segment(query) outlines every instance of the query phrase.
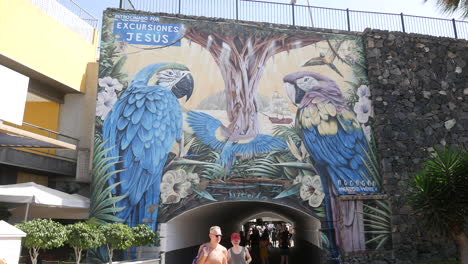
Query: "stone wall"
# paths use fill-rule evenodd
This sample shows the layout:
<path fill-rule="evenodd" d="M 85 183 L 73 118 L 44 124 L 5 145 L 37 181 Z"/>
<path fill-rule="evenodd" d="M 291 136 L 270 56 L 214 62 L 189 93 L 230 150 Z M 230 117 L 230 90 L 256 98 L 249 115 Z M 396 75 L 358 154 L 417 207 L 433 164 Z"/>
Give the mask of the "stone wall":
<path fill-rule="evenodd" d="M 373 30 L 366 30 L 363 35 L 367 50 L 368 70 L 375 120 L 373 126 L 384 180 L 385 190 L 391 201 L 393 213 L 393 257 L 385 257 L 379 263 L 422 263 L 426 262 L 454 260 L 458 254 L 455 244 L 442 238 L 432 239 L 419 225 L 406 202 L 405 195 L 408 189 L 407 180 L 422 167 L 422 163 L 437 146 L 447 145 L 468 146 L 468 41 L 411 34 Z"/>

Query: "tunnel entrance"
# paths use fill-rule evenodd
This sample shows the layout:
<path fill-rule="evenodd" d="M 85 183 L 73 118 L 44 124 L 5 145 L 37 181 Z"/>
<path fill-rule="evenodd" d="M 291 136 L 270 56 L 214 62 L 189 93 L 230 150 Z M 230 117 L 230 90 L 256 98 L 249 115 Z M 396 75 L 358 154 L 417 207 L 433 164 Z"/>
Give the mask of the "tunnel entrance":
<path fill-rule="evenodd" d="M 294 227 L 295 234 L 294 241 L 294 251 L 293 249 L 291 259 L 301 260 L 301 262 L 289 262 L 292 263 L 308 263 L 319 263 L 321 254 L 320 220 L 297 209 L 285 205 L 268 202 L 252 201 L 226 201 L 200 206 L 187 211 L 165 222 L 160 224 L 161 250 L 161 264 L 191 263 L 196 254 L 198 247 L 209 240 L 208 235 L 210 227 L 215 225 L 220 226 L 224 235 L 221 244 L 228 248 L 232 247 L 229 238 L 231 233 L 241 231 L 244 225 L 252 219 L 268 218 L 277 219 Z M 269 264 L 276 264 L 276 260 L 272 259 Z M 273 251 L 272 257 L 276 256 Z"/>

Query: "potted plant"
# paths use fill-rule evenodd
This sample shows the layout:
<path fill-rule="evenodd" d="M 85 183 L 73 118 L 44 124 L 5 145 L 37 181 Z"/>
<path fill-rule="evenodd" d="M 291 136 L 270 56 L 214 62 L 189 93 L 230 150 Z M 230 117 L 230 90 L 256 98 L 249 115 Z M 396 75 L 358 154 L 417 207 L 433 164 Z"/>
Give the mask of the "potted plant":
<path fill-rule="evenodd" d="M 144 224 L 140 224 L 132 228 L 134 239 L 134 245 L 139 247 L 138 248 L 137 253 L 137 258 L 141 260 L 142 247 L 157 243 L 157 236 L 150 226 Z"/>
<path fill-rule="evenodd" d="M 60 224 L 49 219 L 36 219 L 29 221 L 18 224 L 15 226 L 27 234 L 24 240 L 24 246 L 29 249 L 29 252 L 32 264 L 37 264 L 37 260 L 39 253 L 39 249 L 50 249 L 59 247 L 63 245 L 67 237 L 66 230 L 63 225 Z"/>
<path fill-rule="evenodd" d="M 112 264 L 113 250 L 116 249 L 124 250 L 128 248 L 133 245 L 133 238 L 134 240 L 132 229 L 126 225 L 119 223 L 114 223 L 112 224 L 104 225 L 99 228 L 104 236 L 104 240 L 108 250 L 109 263 Z"/>
<path fill-rule="evenodd" d="M 79 222 L 66 226 L 67 234 L 67 239 L 65 243 L 74 249 L 75 259 L 74 263 L 79 264 L 81 260 L 82 251 L 104 244 L 104 237 L 99 228 L 95 226 L 83 222 Z"/>

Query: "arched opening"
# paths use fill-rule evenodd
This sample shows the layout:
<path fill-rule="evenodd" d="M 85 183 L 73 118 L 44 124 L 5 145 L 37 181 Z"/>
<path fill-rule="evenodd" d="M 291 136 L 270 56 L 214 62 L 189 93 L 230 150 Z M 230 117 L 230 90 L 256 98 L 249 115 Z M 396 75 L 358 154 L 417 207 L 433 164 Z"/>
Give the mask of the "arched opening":
<path fill-rule="evenodd" d="M 169 220 L 165 223 L 160 224 L 160 229 L 162 259 L 162 263 L 168 264 L 185 263 L 190 263 L 196 254 L 199 245 L 208 241 L 208 233 L 210 227 L 216 225 L 220 226 L 224 235 L 221 243 L 225 246 L 230 247 L 229 235 L 233 232 L 239 232 L 243 224 L 251 219 L 263 217 L 273 217 L 281 219 L 287 222 L 292 223 L 296 231 L 296 251 L 306 255 L 300 256 L 301 260 L 305 258 L 314 261 L 318 261 L 321 255 L 320 250 L 321 245 L 320 241 L 320 221 L 314 217 L 291 207 L 285 205 L 267 202 L 253 201 L 225 201 L 201 206 L 187 211 Z"/>

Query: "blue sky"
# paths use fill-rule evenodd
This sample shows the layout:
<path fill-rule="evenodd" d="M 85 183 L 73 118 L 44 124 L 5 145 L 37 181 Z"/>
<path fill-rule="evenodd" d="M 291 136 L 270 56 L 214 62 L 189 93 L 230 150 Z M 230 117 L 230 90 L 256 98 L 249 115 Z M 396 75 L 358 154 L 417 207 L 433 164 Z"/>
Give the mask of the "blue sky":
<path fill-rule="evenodd" d="M 459 16 L 455 15 L 446 15 L 439 12 L 434 0 L 430 0 L 426 3 L 421 0 L 353 0 L 309 0 L 311 6 L 315 6 L 322 7 L 339 8 L 343 9 L 347 8 L 355 10 L 394 13 L 399 13 L 403 12 L 404 14 L 444 18 L 452 18 L 459 19 Z M 109 7 L 116 8 L 119 6 L 119 0 L 75 0 L 76 3 L 100 20 L 101 20 L 103 10 Z M 297 0 L 297 4 L 307 4 L 307 0 Z M 290 0 L 269 0 L 277 2 L 288 3 Z M 175 0 L 147 0 L 150 1 L 177 1 Z"/>

